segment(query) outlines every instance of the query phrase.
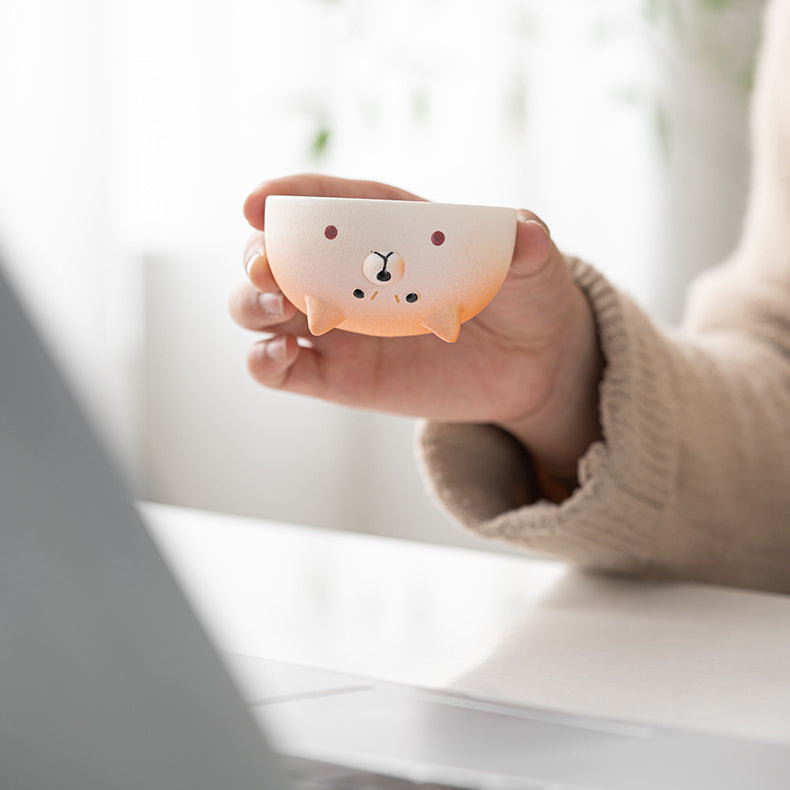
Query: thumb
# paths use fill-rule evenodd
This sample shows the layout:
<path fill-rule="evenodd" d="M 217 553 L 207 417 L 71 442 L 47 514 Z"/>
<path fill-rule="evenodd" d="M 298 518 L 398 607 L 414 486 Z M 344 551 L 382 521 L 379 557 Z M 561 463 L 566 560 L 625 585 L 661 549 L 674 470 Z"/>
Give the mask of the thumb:
<path fill-rule="evenodd" d="M 517 212 L 518 219 L 513 259 L 510 274 L 514 277 L 534 276 L 549 264 L 562 260 L 562 255 L 552 241 L 549 229 L 545 222 L 532 212 L 522 209 Z"/>
<path fill-rule="evenodd" d="M 488 311 L 487 320 L 496 324 L 495 329 L 505 335 L 517 335 L 521 338 L 527 337 L 544 336 L 556 327 L 558 321 L 564 320 L 569 306 L 574 300 L 575 291 L 571 274 L 564 257 L 552 240 L 547 226 L 541 219 L 531 212 L 519 210 L 514 254 L 505 282 L 492 303 L 493 309 Z"/>

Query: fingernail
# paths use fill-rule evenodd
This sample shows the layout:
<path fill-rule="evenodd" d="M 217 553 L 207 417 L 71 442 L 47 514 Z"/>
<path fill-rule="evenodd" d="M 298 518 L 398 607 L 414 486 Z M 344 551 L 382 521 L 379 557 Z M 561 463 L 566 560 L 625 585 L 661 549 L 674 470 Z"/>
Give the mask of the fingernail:
<path fill-rule="evenodd" d="M 287 350 L 287 338 L 284 336 L 280 336 L 266 342 L 265 347 L 266 353 L 269 358 L 275 361 L 281 361 L 286 358 Z"/>
<path fill-rule="evenodd" d="M 533 224 L 539 226 L 547 236 L 551 237 L 550 231 L 547 225 L 543 221 L 536 218 L 528 212 L 522 209 L 517 211 L 517 218 L 519 222 L 526 224 Z"/>
<path fill-rule="evenodd" d="M 283 315 L 284 309 L 283 295 L 278 292 L 274 293 L 259 293 L 257 298 L 261 309 L 265 315 L 273 317 L 279 317 Z"/>
<path fill-rule="evenodd" d="M 245 262 L 245 269 L 249 276 L 249 274 L 253 266 L 257 261 L 263 257 L 262 251 L 257 250 L 253 250 L 250 254 Z"/>

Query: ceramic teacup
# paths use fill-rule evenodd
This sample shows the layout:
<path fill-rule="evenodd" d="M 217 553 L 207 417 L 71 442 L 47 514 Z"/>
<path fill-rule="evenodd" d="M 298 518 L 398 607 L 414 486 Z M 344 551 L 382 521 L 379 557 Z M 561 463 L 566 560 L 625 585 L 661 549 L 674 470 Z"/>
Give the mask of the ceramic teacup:
<path fill-rule="evenodd" d="M 264 241 L 271 270 L 284 295 L 307 316 L 311 334 L 320 335 L 335 327 L 362 334 L 387 337 L 433 333 L 449 343 L 457 339 L 461 324 L 479 313 L 495 295 L 507 275 L 514 249 L 517 217 L 514 209 L 507 208 L 411 201 L 282 196 L 270 196 L 266 199 Z"/>

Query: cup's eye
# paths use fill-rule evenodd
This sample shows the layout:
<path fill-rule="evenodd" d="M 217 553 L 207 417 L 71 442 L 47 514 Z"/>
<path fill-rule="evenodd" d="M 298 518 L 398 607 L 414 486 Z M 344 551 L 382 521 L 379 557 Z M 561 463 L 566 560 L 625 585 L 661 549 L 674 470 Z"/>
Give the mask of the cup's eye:
<path fill-rule="evenodd" d="M 328 225 L 324 230 L 324 234 L 326 238 L 331 240 L 336 238 L 338 234 L 338 231 L 335 225 Z"/>
<path fill-rule="evenodd" d="M 433 245 L 437 246 L 441 246 L 445 241 L 445 234 L 440 230 L 438 230 L 433 232 L 431 236 L 431 241 Z"/>

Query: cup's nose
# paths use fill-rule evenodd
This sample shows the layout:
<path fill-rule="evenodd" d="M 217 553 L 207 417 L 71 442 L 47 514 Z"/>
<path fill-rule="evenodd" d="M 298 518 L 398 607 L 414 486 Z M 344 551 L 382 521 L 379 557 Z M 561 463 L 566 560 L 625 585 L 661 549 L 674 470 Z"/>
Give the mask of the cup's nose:
<path fill-rule="evenodd" d="M 401 255 L 395 251 L 372 251 L 364 258 L 362 267 L 365 277 L 371 282 L 377 285 L 384 285 L 396 283 L 403 277 L 405 270 L 405 264 Z"/>

